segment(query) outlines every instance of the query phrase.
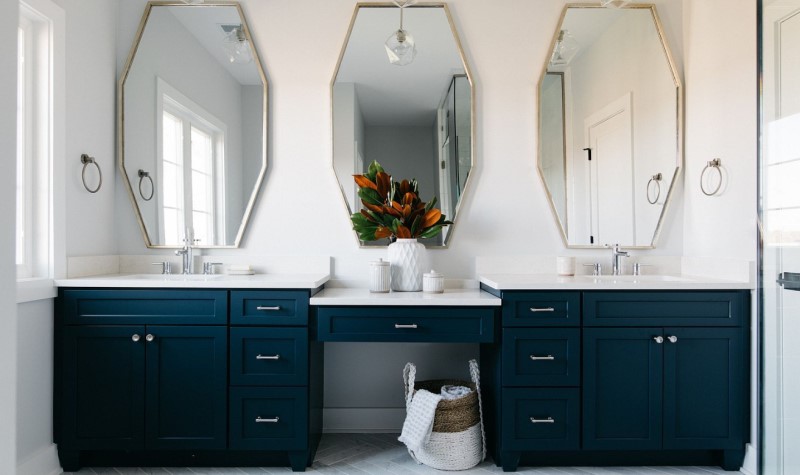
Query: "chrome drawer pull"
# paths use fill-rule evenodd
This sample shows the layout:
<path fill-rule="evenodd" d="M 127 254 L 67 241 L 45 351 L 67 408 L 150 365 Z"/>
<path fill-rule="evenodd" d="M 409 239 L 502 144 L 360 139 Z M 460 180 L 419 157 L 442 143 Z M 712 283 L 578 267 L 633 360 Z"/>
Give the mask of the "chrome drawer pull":
<path fill-rule="evenodd" d="M 255 308 L 260 311 L 277 311 L 281 309 L 281 307 L 279 306 L 259 306 Z"/>
<path fill-rule="evenodd" d="M 653 337 L 653 339 L 657 344 L 661 344 L 664 342 L 664 338 L 661 336 L 657 336 Z"/>
<path fill-rule="evenodd" d="M 279 421 L 279 417 L 269 418 L 263 418 L 259 416 L 255 419 L 256 424 L 257 423 L 278 423 Z"/>
<path fill-rule="evenodd" d="M 542 307 L 544 308 L 531 307 L 530 310 L 532 312 L 554 312 L 556 308 L 552 307 Z"/>
<path fill-rule="evenodd" d="M 258 354 L 256 357 L 257 360 L 277 360 L 281 359 L 279 354 L 273 355 L 264 355 Z"/>
<path fill-rule="evenodd" d="M 678 340 L 677 336 L 673 336 L 668 336 L 667 338 L 670 343 L 676 343 Z"/>
<path fill-rule="evenodd" d="M 556 359 L 553 355 L 541 356 L 530 355 L 530 359 L 534 361 L 538 361 L 543 360 L 552 361 Z"/>
<path fill-rule="evenodd" d="M 393 326 L 397 329 L 416 329 L 418 328 L 417 324 L 396 324 Z"/>
<path fill-rule="evenodd" d="M 555 420 L 551 417 L 546 418 L 548 419 L 537 419 L 533 417 L 530 417 L 530 421 L 535 424 L 542 423 L 555 423 Z"/>

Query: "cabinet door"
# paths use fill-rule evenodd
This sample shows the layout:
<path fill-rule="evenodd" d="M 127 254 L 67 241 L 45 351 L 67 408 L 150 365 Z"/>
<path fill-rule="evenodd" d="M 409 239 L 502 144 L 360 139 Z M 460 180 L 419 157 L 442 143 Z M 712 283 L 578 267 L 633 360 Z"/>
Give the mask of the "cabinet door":
<path fill-rule="evenodd" d="M 108 449 L 131 450 L 143 448 L 144 425 L 145 351 L 144 326 L 77 326 L 79 327 L 64 327 L 62 353 L 56 356 L 63 372 L 61 392 L 61 446 L 68 449 Z"/>
<path fill-rule="evenodd" d="M 585 328 L 584 335 L 583 368 L 584 372 L 583 399 L 583 449 L 596 449 L 644 450 L 661 448 L 662 424 L 662 379 L 663 345 L 656 342 L 654 338 L 663 334 L 661 328 Z"/>
<path fill-rule="evenodd" d="M 666 328 L 664 348 L 664 449 L 741 449 L 744 429 L 744 416 L 748 408 L 744 407 L 745 389 L 744 373 L 747 363 L 743 349 L 742 332 L 740 328 Z"/>
<path fill-rule="evenodd" d="M 150 449 L 217 449 L 226 447 L 227 407 L 227 327 L 147 326 L 147 336 L 153 339 L 147 342 L 146 446 Z"/>

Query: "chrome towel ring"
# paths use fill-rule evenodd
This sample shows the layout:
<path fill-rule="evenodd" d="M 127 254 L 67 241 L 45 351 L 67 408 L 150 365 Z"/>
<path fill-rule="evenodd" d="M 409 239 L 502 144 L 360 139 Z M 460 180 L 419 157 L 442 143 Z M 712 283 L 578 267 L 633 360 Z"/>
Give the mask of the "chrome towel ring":
<path fill-rule="evenodd" d="M 721 187 L 723 179 L 721 169 L 721 159 L 716 158 L 706 163 L 707 164 L 701 172 L 700 182 L 701 190 L 706 196 L 712 196 L 718 193 Z M 719 176 L 719 180 L 715 188 L 711 191 L 706 190 L 704 182 L 706 173 L 711 169 L 716 169 L 718 176 Z"/>
<path fill-rule="evenodd" d="M 647 199 L 650 204 L 656 204 L 660 198 L 661 188 L 660 183 L 662 180 L 662 173 L 658 173 L 651 177 L 647 184 L 646 191 Z M 651 184 L 655 184 L 655 196 L 652 201 L 650 198 L 651 194 L 650 192 Z"/>
<path fill-rule="evenodd" d="M 91 193 L 95 193 L 101 189 L 102 183 L 102 172 L 98 164 L 95 160 L 95 158 L 90 156 L 86 154 L 81 154 L 81 163 L 83 163 L 83 167 L 81 176 L 83 185 L 87 191 Z M 94 164 L 97 170 L 99 177 L 99 181 L 95 189 L 91 189 L 86 183 L 86 179 L 85 177 L 87 168 L 89 164 Z"/>
<path fill-rule="evenodd" d="M 138 187 L 139 193 L 143 200 L 149 201 L 153 198 L 154 192 L 154 183 L 152 178 L 149 173 L 139 168 L 138 173 L 139 180 Z M 149 180 L 151 189 L 149 195 L 150 196 L 145 196 L 142 189 L 142 183 L 145 178 Z"/>

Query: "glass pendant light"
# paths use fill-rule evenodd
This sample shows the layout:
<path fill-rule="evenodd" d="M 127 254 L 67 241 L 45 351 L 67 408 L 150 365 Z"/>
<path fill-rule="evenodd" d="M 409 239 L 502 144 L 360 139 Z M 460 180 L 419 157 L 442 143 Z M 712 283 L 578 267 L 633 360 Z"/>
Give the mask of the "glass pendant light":
<path fill-rule="evenodd" d="M 223 47 L 231 63 L 249 63 L 253 61 L 253 57 L 251 51 L 249 43 L 244 33 L 242 25 L 235 25 L 228 32 L 225 37 L 223 43 Z"/>
<path fill-rule="evenodd" d="M 403 29 L 403 10 L 410 2 L 401 3 L 394 1 L 400 8 L 400 28 L 395 32 L 386 40 L 385 45 L 386 52 L 390 63 L 401 66 L 409 64 L 413 61 L 416 55 L 416 51 L 414 39 L 408 32 Z"/>
<path fill-rule="evenodd" d="M 563 66 L 568 64 L 574 57 L 579 50 L 579 46 L 574 37 L 570 34 L 568 30 L 561 30 L 552 54 L 550 62 L 550 66 Z"/>

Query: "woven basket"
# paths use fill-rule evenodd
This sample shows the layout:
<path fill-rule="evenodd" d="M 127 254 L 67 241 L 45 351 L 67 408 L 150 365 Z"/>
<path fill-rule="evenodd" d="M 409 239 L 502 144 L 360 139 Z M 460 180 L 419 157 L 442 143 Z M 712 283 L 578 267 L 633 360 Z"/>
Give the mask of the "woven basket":
<path fill-rule="evenodd" d="M 475 360 L 470 360 L 469 364 L 472 383 L 458 380 L 443 380 L 415 381 L 416 368 L 412 363 L 408 363 L 403 371 L 407 409 L 415 392 L 422 389 L 439 394 L 443 385 L 453 385 L 466 386 L 472 389 L 472 393 L 456 400 L 441 400 L 437 405 L 430 439 L 417 451 L 409 450 L 410 455 L 418 462 L 439 470 L 464 470 L 474 467 L 486 458 L 486 446 L 482 415 L 482 406 L 478 365 Z"/>

